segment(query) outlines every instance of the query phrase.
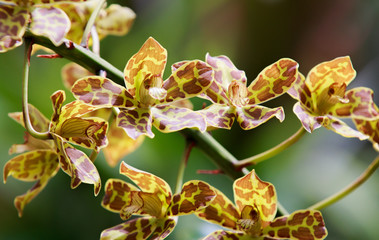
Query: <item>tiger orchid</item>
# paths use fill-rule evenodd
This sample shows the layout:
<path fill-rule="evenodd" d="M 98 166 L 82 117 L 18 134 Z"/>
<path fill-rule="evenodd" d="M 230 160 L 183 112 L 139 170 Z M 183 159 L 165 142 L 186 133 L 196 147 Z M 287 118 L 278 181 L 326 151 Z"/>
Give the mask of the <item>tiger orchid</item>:
<path fill-rule="evenodd" d="M 35 196 L 41 192 L 48 182 L 57 172 L 60 168 L 71 177 L 71 187 L 75 188 L 82 182 L 94 185 L 94 192 L 96 196 L 99 193 L 101 184 L 99 173 L 90 159 L 81 151 L 73 147 L 70 143 L 78 145 L 98 151 L 108 143 L 105 134 L 107 128 L 107 124 L 104 120 L 97 118 L 80 118 L 87 113 L 97 109 L 77 101 L 72 102 L 63 106 L 65 95 L 63 91 L 58 91 L 51 96 L 54 108 L 54 112 L 50 121 L 32 105 L 29 105 L 29 116 L 35 129 L 42 132 L 48 131 L 52 138 L 44 140 L 36 139 L 27 133 L 24 144 L 12 146 L 10 153 L 23 153 L 7 161 L 4 167 L 4 183 L 10 175 L 22 181 L 38 181 L 26 194 L 16 197 L 15 205 L 21 217 L 26 204 L 30 202 Z M 24 124 L 22 112 L 10 114 L 10 116 L 23 126 Z"/>
<path fill-rule="evenodd" d="M 367 136 L 358 131 L 354 130 L 338 118 L 348 118 L 357 119 L 357 121 L 364 121 L 374 119 L 379 113 L 374 106 L 373 97 L 373 91 L 365 87 L 359 87 L 346 91 L 347 86 L 356 77 L 356 72 L 353 67 L 350 58 L 347 56 L 338 58 L 325 62 L 321 63 L 311 69 L 306 78 L 301 74 L 292 89 L 287 92 L 298 101 L 294 106 L 293 109 L 305 129 L 310 132 L 322 126 L 339 134 L 345 137 L 355 137 L 362 140 L 367 139 Z"/>
<path fill-rule="evenodd" d="M 164 180 L 154 175 L 134 168 L 122 162 L 120 166 L 120 173 L 126 176 L 134 182 L 138 187 L 134 185 L 118 179 L 109 179 L 106 184 L 105 189 L 105 195 L 102 202 L 102 206 L 106 209 L 113 212 L 119 213 L 122 219 L 126 220 L 133 215 L 141 215 L 141 217 L 133 219 L 103 231 L 101 234 L 101 240 L 116 239 L 133 239 L 137 240 L 150 239 L 164 239 L 172 232 L 175 227 L 178 216 L 191 214 L 207 206 L 215 197 L 215 193 L 212 187 L 205 182 L 194 180 L 184 183 L 180 193 L 172 195 L 170 187 Z"/>
<path fill-rule="evenodd" d="M 284 112 L 282 107 L 272 109 L 258 105 L 283 94 L 292 86 L 296 79 L 298 74 L 298 64 L 294 61 L 287 58 L 281 59 L 275 63 L 265 68 L 250 85 L 246 87 L 247 80 L 244 71 L 237 69 L 228 57 L 224 56 L 213 57 L 207 54 L 206 61 L 215 71 L 215 80 L 202 96 L 211 101 L 213 104 L 200 111 L 206 118 L 209 129 L 216 128 L 221 128 L 230 129 L 236 119 L 242 129 L 247 130 L 254 128 L 274 117 L 278 118 L 280 121 L 284 121 Z M 181 63 L 176 66 L 180 66 Z"/>
<path fill-rule="evenodd" d="M 327 233 L 321 213 L 316 210 L 298 210 L 287 216 L 278 217 L 274 219 L 277 209 L 277 200 L 275 188 L 271 183 L 265 182 L 259 179 L 254 170 L 243 177 L 236 180 L 233 185 L 235 205 L 220 191 L 216 189 L 217 197 L 206 207 L 195 213 L 201 219 L 226 227 L 235 231 L 221 230 L 216 231 L 203 238 L 209 240 L 217 239 L 221 240 L 234 239 L 294 239 L 324 239 Z"/>
<path fill-rule="evenodd" d="M 202 115 L 187 108 L 178 107 L 173 104 L 177 101 L 190 98 L 198 95 L 205 91 L 212 81 L 214 76 L 213 69 L 207 64 L 199 60 L 189 61 L 177 68 L 173 72 L 167 80 L 163 81 L 163 72 L 166 64 L 167 56 L 167 51 L 154 39 L 150 37 L 143 45 L 139 51 L 128 61 L 124 70 L 124 80 L 126 88 L 121 86 L 106 78 L 98 76 L 91 76 L 80 79 L 76 81 L 71 90 L 76 98 L 88 104 L 99 107 L 116 107 L 120 109 L 117 119 L 118 126 L 124 128 L 128 135 L 134 139 L 142 135 L 146 135 L 151 138 L 155 137 L 152 131 L 153 124 L 159 130 L 163 132 L 171 132 L 180 130 L 184 128 L 196 128 L 202 131 L 206 131 L 206 122 Z"/>
<path fill-rule="evenodd" d="M 364 134 L 369 137 L 369 139 L 372 143 L 375 150 L 379 152 L 379 114 L 378 116 L 372 120 L 357 119 L 353 118 L 353 121 L 357 129 L 358 130 Z M 378 107 L 374 104 L 374 108 L 375 108 L 378 113 L 379 111 Z"/>
<path fill-rule="evenodd" d="M 59 4 L 59 2 L 73 2 L 86 1 L 84 0 L 51 0 L 47 1 L 37 0 L 0 0 L 0 52 L 5 52 L 21 45 L 22 43 L 22 38 L 28 26 L 31 32 L 35 34 L 47 37 L 57 46 L 63 42 L 63 39 L 70 29 L 70 20 L 63 10 L 52 5 Z"/>

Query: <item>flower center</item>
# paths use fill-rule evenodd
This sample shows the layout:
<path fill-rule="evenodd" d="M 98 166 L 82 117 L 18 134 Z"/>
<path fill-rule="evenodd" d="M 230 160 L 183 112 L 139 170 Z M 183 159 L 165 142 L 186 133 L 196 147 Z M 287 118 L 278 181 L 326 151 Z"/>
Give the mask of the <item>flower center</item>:
<path fill-rule="evenodd" d="M 254 236 L 258 236 L 261 234 L 262 228 L 262 224 L 259 211 L 258 210 L 255 206 L 245 205 L 241 213 L 241 217 L 238 221 L 238 224 L 240 228 L 248 234 Z"/>
<path fill-rule="evenodd" d="M 239 107 L 244 106 L 248 103 L 248 99 L 246 98 L 247 94 L 247 89 L 244 83 L 241 82 L 236 80 L 233 80 L 230 84 L 228 88 L 228 92 L 229 98 L 232 104 Z"/>
<path fill-rule="evenodd" d="M 331 107 L 338 103 L 347 103 L 348 99 L 345 98 L 346 84 L 344 83 L 334 83 L 329 86 L 329 88 L 324 89 L 318 97 L 317 100 L 317 110 L 319 114 L 323 115 L 327 113 Z"/>
<path fill-rule="evenodd" d="M 147 74 L 141 84 L 139 91 L 139 98 L 140 106 L 143 107 L 148 107 L 154 105 L 157 101 L 162 99 L 166 96 L 167 92 L 166 90 L 162 88 L 163 81 L 161 77 L 155 75 Z"/>

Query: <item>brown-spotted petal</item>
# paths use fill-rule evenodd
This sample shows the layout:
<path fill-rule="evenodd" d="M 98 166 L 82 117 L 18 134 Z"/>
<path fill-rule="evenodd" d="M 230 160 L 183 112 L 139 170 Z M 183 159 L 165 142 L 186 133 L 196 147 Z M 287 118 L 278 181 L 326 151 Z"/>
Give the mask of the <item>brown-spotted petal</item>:
<path fill-rule="evenodd" d="M 58 157 L 56 152 L 52 150 L 35 150 L 25 153 L 21 154 L 13 158 L 6 163 L 4 167 L 4 171 L 3 178 L 4 182 L 6 182 L 8 176 L 12 176 L 17 179 L 24 181 L 33 181 L 41 179 L 45 175 L 51 175 L 52 171 L 54 171 L 58 165 Z"/>
<path fill-rule="evenodd" d="M 164 201 L 166 200 L 161 193 L 153 193 L 138 191 L 131 191 L 130 194 L 130 202 L 126 206 L 121 209 L 120 216 L 123 220 L 126 220 L 135 214 L 138 215 L 145 215 L 157 218 L 161 218 L 165 216 L 165 211 L 167 208 L 167 203 Z"/>
<path fill-rule="evenodd" d="M 56 142 L 57 147 L 59 156 L 59 160 L 61 169 L 71 177 L 71 188 L 77 188 L 81 182 L 94 185 L 94 192 L 97 196 L 101 187 L 101 182 L 99 174 L 95 166 L 89 158 L 81 151 L 74 148 L 69 144 L 61 137 L 55 134 L 53 134 L 54 139 Z"/>
<path fill-rule="evenodd" d="M 339 57 L 329 61 L 324 62 L 317 65 L 313 68 L 311 70 L 308 74 L 305 81 L 309 89 L 313 94 L 318 95 L 325 89 L 329 88 L 333 83 L 340 84 L 345 84 L 346 86 L 356 77 L 356 72 L 353 67 L 349 55 L 344 57 Z"/>
<path fill-rule="evenodd" d="M 249 104 L 256 104 L 264 102 L 281 95 L 288 91 L 294 84 L 298 77 L 298 63 L 291 59 L 287 58 L 283 58 L 267 67 L 266 67 L 248 87 L 248 94 Z"/>
<path fill-rule="evenodd" d="M 325 239 L 328 233 L 325 225 L 321 212 L 314 210 L 299 210 L 294 212 L 290 215 L 277 218 L 273 221 L 268 226 L 263 229 L 263 236 L 271 237 L 277 239 L 297 239 L 301 240 L 316 239 Z"/>
<path fill-rule="evenodd" d="M 82 101 L 87 104 L 104 107 L 122 107 L 127 108 L 136 106 L 135 100 L 133 98 L 125 88 L 115 83 L 109 79 L 97 76 L 89 76 L 80 79 L 76 81 L 71 90 L 74 95 L 78 100 Z"/>
<path fill-rule="evenodd" d="M 141 86 L 143 80 L 149 75 L 162 78 L 167 59 L 167 52 L 154 38 L 150 37 L 146 41 L 141 48 L 128 62 L 124 70 L 125 85 L 130 93 L 139 101 L 139 90 Z"/>
<path fill-rule="evenodd" d="M 369 139 L 373 144 L 374 149 L 379 152 L 379 120 L 378 118 L 374 120 L 369 120 L 353 119 L 353 121 L 357 129 L 358 130 L 362 133 L 369 137 Z"/>
<path fill-rule="evenodd" d="M 22 36 L 24 35 L 27 25 L 29 21 L 30 17 L 26 9 L 18 6 L 0 5 L 0 27 L 1 25 L 0 34 L 0 52 L 5 52 L 21 45 L 22 43 Z"/>
<path fill-rule="evenodd" d="M 214 78 L 214 72 L 212 68 L 206 63 L 202 61 L 198 60 L 194 60 L 187 62 L 174 71 L 168 79 L 163 82 L 163 88 L 167 90 L 167 94 L 164 100 L 160 101 L 163 103 L 168 103 L 179 100 L 194 97 L 206 91 L 211 84 Z"/>
<path fill-rule="evenodd" d="M 340 102 L 336 104 L 330 109 L 328 113 L 334 116 L 339 117 L 347 117 L 351 118 L 358 119 L 368 120 L 377 118 L 379 115 L 378 109 L 377 109 L 373 100 L 373 92 L 371 89 L 363 87 L 358 87 L 347 91 L 345 96 L 348 101 L 345 103 Z"/>
<path fill-rule="evenodd" d="M 65 100 L 66 99 L 65 92 L 61 90 L 59 90 L 54 93 L 50 96 L 52 103 L 54 112 L 53 113 L 51 119 L 52 122 L 56 124 L 56 123 L 59 119 L 62 109 L 63 103 Z"/>
<path fill-rule="evenodd" d="M 124 162 L 122 162 L 120 166 L 120 173 L 126 176 L 132 180 L 143 192 L 152 193 L 162 194 L 166 198 L 165 201 L 170 202 L 171 200 L 171 189 L 167 182 L 166 182 L 162 179 L 150 173 L 140 170 L 137 169 L 129 165 Z"/>
<path fill-rule="evenodd" d="M 39 110 L 32 105 L 28 103 L 29 117 L 32 125 L 35 130 L 41 132 L 45 132 L 49 130 L 49 126 L 50 120 L 45 117 Z M 23 113 L 21 112 L 16 112 L 12 113 L 9 113 L 8 116 L 10 117 L 18 123 L 24 126 Z"/>
<path fill-rule="evenodd" d="M 101 205 L 106 209 L 113 212 L 120 213 L 123 208 L 128 204 L 130 203 L 130 193 L 133 191 L 138 191 L 138 188 L 133 185 L 122 180 L 116 179 L 108 179 L 105 185 L 105 194 L 102 200 Z"/>
<path fill-rule="evenodd" d="M 327 117 L 321 116 L 315 116 L 310 113 L 308 109 L 304 108 L 305 107 L 301 105 L 300 102 L 298 102 L 294 105 L 293 110 L 295 114 L 301 122 L 304 129 L 311 133 L 316 129 L 322 126 L 323 123 Z"/>
<path fill-rule="evenodd" d="M 54 45 L 58 46 L 62 43 L 65 36 L 68 32 L 70 28 L 70 20 L 63 10 L 54 7 L 42 8 L 37 7 L 32 12 L 32 21 L 30 25 L 30 30 L 35 34 L 44 36 L 50 39 Z"/>
<path fill-rule="evenodd" d="M 25 132 L 24 139 L 24 143 L 22 144 L 13 144 L 10 148 L 8 152 L 9 154 L 20 153 L 27 151 L 40 150 L 51 150 L 55 149 L 55 146 L 53 140 L 43 140 L 37 139 L 31 136 L 29 133 Z"/>
<path fill-rule="evenodd" d="M 123 128 L 127 134 L 130 138 L 135 139 L 143 135 L 153 138 L 154 134 L 152 131 L 152 122 L 153 120 L 151 110 L 147 108 L 137 108 L 132 110 L 124 109 L 121 110 L 117 117 L 117 126 Z"/>
<path fill-rule="evenodd" d="M 141 145 L 144 139 L 144 136 L 141 136 L 135 139 L 133 139 L 127 135 L 124 129 L 117 126 L 117 122 L 113 121 L 109 129 L 107 134 L 108 144 L 105 148 L 102 149 L 106 160 L 109 166 L 114 167 L 120 162 L 122 158 L 134 151 Z"/>
<path fill-rule="evenodd" d="M 115 35 L 120 36 L 124 35 L 128 33 L 136 17 L 136 15 L 130 8 L 121 6 L 117 4 L 111 4 L 109 7 L 102 11 L 98 18 L 96 22 L 96 28 L 98 32 L 100 39 L 107 35 Z"/>
<path fill-rule="evenodd" d="M 227 228 L 233 229 L 237 229 L 237 223 L 240 215 L 235 207 L 231 201 L 220 191 L 214 188 L 212 190 L 216 192 L 216 196 L 206 208 L 202 208 L 198 210 L 195 214 L 200 218 L 206 221 L 220 225 Z"/>
<path fill-rule="evenodd" d="M 191 110 L 187 108 L 182 108 L 171 105 L 165 105 L 167 106 L 162 106 L 151 108 L 151 110 L 153 117 L 153 124 L 156 128 L 162 132 L 172 132 L 181 130 L 185 128 L 195 128 L 202 132 L 206 130 L 207 125 L 203 115 L 197 112 Z"/>
<path fill-rule="evenodd" d="M 216 193 L 210 185 L 202 181 L 192 180 L 184 184 L 180 193 L 174 195 L 168 212 L 168 216 L 175 216 L 191 214 L 209 205 L 212 200 L 216 197 Z"/>
<path fill-rule="evenodd" d="M 246 105 L 248 106 L 240 107 L 236 108 L 237 121 L 240 125 L 242 129 L 247 130 L 249 130 L 258 126 L 266 122 L 270 119 L 274 117 L 276 117 L 281 123 L 284 119 L 284 112 L 282 108 L 283 107 L 273 108 L 275 109 L 268 108 L 258 105 Z"/>
<path fill-rule="evenodd" d="M 112 240 L 116 239 L 123 240 L 143 240 L 148 238 L 152 234 L 156 227 L 155 223 L 158 221 L 154 218 L 148 217 L 140 217 L 142 218 L 137 218 L 120 224 L 110 228 L 103 230 L 100 237 L 101 240 Z"/>
<path fill-rule="evenodd" d="M 156 228 L 151 236 L 150 240 L 160 240 L 164 239 L 173 231 L 175 227 L 177 222 L 176 218 L 166 218 L 162 219 L 158 219 L 156 223 Z"/>
<path fill-rule="evenodd" d="M 271 183 L 262 181 L 255 173 L 254 168 L 250 173 L 241 178 L 237 179 L 234 183 L 233 187 L 234 193 L 234 197 L 237 208 L 239 211 L 241 213 L 245 206 L 249 205 L 252 206 L 256 206 L 262 220 L 267 222 L 272 220 L 275 217 L 277 209 L 277 201 L 276 192 L 274 187 Z"/>
<path fill-rule="evenodd" d="M 198 111 L 200 113 L 204 116 L 207 123 L 207 130 L 211 130 L 216 128 L 231 129 L 232 126 L 234 122 L 236 116 L 235 113 L 235 109 L 234 109 L 229 106 L 222 105 L 218 104 L 213 104 L 202 110 Z"/>
<path fill-rule="evenodd" d="M 324 124 L 324 127 L 335 132 L 340 135 L 344 137 L 351 138 L 358 138 L 361 140 L 365 140 L 369 138 L 370 137 L 364 134 L 359 131 L 355 130 L 348 125 L 342 121 L 334 117 L 330 117 L 332 116 L 328 117 L 329 122 L 328 120 L 327 124 Z"/>

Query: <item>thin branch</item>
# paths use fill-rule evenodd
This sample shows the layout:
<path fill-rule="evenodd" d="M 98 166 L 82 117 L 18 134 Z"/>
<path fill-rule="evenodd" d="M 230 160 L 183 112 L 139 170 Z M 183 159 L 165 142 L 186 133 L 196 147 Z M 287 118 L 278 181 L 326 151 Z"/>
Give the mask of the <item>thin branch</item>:
<path fill-rule="evenodd" d="M 353 191 L 365 182 L 376 170 L 379 166 L 379 156 L 377 156 L 363 173 L 353 182 L 347 186 L 343 189 L 329 197 L 307 208 L 310 209 L 319 210 L 328 206 L 338 201 Z"/>
<path fill-rule="evenodd" d="M 81 44 L 83 46 L 87 46 L 87 41 L 90 35 L 91 31 L 92 28 L 94 27 L 96 19 L 99 13 L 105 2 L 105 0 L 98 0 L 98 2 L 88 21 L 84 31 L 83 34 Z"/>
<path fill-rule="evenodd" d="M 246 159 L 241 160 L 235 164 L 235 168 L 240 168 L 252 165 L 255 165 L 278 154 L 296 142 L 307 132 L 305 130 L 302 126 L 297 132 L 287 139 L 281 143 L 274 147 L 266 151 L 259 154 Z"/>
<path fill-rule="evenodd" d="M 185 147 L 181 162 L 179 167 L 178 172 L 175 190 L 175 194 L 180 193 L 182 188 L 184 175 L 185 169 L 187 165 L 189 157 L 193 147 L 195 146 L 195 143 L 192 141 L 186 140 Z"/>
<path fill-rule="evenodd" d="M 25 48 L 23 72 L 23 92 L 22 96 L 23 114 L 24 124 L 26 129 L 29 134 L 35 138 L 44 140 L 45 139 L 51 139 L 51 136 L 49 132 L 44 132 L 42 133 L 35 130 L 31 122 L 30 116 L 29 113 L 28 94 L 29 74 L 30 56 L 32 45 L 33 43 L 31 39 L 25 39 Z"/>

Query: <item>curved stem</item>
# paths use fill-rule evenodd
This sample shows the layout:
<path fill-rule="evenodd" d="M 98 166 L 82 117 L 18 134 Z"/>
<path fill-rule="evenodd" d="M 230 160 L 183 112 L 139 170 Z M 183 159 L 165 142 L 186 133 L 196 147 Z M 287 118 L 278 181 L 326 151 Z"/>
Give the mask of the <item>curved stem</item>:
<path fill-rule="evenodd" d="M 97 17 L 99 13 L 105 2 L 105 0 L 99 0 L 97 5 L 96 6 L 96 7 L 92 13 L 88 21 L 84 31 L 83 34 L 81 44 L 83 46 L 87 46 L 87 40 L 90 34 L 91 30 L 95 23 Z"/>
<path fill-rule="evenodd" d="M 23 87 L 22 85 L 23 90 L 22 99 L 24 124 L 26 129 L 29 134 L 35 138 L 44 140 L 45 139 L 50 139 L 51 137 L 50 133 L 49 132 L 45 132 L 41 133 L 35 130 L 31 122 L 30 115 L 29 116 L 28 97 L 28 89 L 29 71 L 29 67 L 30 61 L 29 63 L 31 49 L 33 43 L 31 39 L 25 39 L 25 48 L 23 72 Z"/>
<path fill-rule="evenodd" d="M 350 193 L 364 183 L 376 170 L 379 166 L 379 156 L 377 156 L 363 173 L 353 182 L 347 186 L 343 189 L 331 196 L 307 208 L 310 209 L 319 210 L 328 206 L 336 202 L 344 197 Z"/>
<path fill-rule="evenodd" d="M 245 167 L 251 165 L 255 165 L 278 154 L 296 142 L 307 132 L 305 130 L 302 126 L 297 132 L 287 139 L 281 143 L 274 147 L 266 151 L 252 157 L 241 160 L 235 164 L 234 163 L 235 167 L 240 168 Z"/>
<path fill-rule="evenodd" d="M 185 148 L 184 151 L 181 162 L 179 167 L 178 172 L 175 190 L 175 194 L 177 194 L 181 192 L 181 189 L 183 184 L 183 180 L 185 169 L 187 165 L 189 157 L 193 147 L 195 146 L 195 143 L 192 141 L 186 140 Z"/>

